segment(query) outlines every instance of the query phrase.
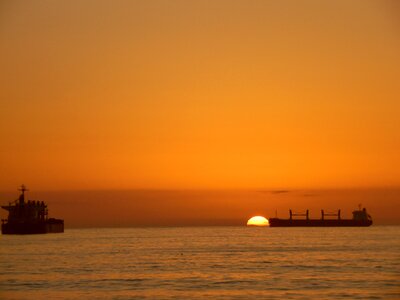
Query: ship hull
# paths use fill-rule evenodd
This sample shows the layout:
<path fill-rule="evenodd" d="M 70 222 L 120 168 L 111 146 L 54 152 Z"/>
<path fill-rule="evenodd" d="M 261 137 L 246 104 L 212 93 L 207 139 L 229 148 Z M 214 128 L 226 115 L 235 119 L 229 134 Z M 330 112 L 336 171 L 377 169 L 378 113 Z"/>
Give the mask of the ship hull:
<path fill-rule="evenodd" d="M 269 226 L 272 227 L 367 227 L 372 225 L 372 220 L 355 220 L 349 219 L 333 220 L 311 219 L 307 220 L 303 219 L 291 219 L 293 220 L 288 219 L 270 218 L 269 221 Z"/>
<path fill-rule="evenodd" d="M 64 221 L 56 219 L 50 219 L 44 222 L 31 223 L 27 222 L 21 223 L 8 223 L 2 224 L 1 231 L 2 229 L 2 234 L 17 234 L 21 235 L 28 234 L 35 234 L 56 233 L 60 233 L 64 232 Z"/>

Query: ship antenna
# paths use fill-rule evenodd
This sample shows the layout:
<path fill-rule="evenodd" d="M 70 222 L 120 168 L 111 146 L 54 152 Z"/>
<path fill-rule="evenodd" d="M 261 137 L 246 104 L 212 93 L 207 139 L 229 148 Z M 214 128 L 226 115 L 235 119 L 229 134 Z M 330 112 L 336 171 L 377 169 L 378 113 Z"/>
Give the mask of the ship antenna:
<path fill-rule="evenodd" d="M 361 202 L 358 206 L 359 208 L 360 211 L 362 207 L 362 206 Z"/>
<path fill-rule="evenodd" d="M 19 203 L 20 205 L 24 205 L 25 197 L 25 191 L 29 191 L 28 190 L 24 184 L 22 184 L 20 188 L 18 190 L 22 192 L 22 193 L 19 197 Z"/>
<path fill-rule="evenodd" d="M 23 183 L 20 188 L 18 190 L 22 192 L 23 196 L 25 191 L 29 191 Z"/>

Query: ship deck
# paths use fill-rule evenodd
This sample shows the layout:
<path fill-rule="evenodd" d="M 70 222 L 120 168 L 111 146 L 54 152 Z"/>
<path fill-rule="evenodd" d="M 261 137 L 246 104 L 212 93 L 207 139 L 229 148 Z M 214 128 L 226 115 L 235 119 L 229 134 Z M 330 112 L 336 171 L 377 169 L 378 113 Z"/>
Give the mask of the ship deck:
<path fill-rule="evenodd" d="M 363 227 L 372 226 L 372 220 L 364 220 L 342 219 L 339 220 L 337 219 L 289 219 L 269 218 L 269 223 L 270 227 Z"/>

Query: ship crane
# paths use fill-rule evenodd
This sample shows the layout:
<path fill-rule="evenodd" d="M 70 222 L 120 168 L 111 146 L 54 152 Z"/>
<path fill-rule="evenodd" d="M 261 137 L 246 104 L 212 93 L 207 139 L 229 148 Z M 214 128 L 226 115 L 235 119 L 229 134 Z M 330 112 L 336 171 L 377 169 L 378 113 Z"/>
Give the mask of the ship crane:
<path fill-rule="evenodd" d="M 321 213 L 321 219 L 324 220 L 326 216 L 330 216 L 337 217 L 338 220 L 342 219 L 341 218 L 341 211 L 339 208 L 336 214 L 336 212 L 325 212 L 322 208 Z"/>
<path fill-rule="evenodd" d="M 294 219 L 293 218 L 293 216 L 305 216 L 308 221 L 309 218 L 309 212 L 308 208 L 304 214 L 304 212 L 302 213 L 297 213 L 293 212 L 290 208 L 289 212 L 290 214 L 290 220 Z"/>

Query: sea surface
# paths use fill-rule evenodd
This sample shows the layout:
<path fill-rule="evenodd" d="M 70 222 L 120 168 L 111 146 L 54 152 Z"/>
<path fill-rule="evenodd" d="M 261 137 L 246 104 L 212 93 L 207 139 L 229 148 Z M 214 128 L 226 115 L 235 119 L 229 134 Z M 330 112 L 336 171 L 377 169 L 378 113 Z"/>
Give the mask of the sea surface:
<path fill-rule="evenodd" d="M 62 234 L 18 236 L 0 236 L 0 299 L 225 299 L 400 299 L 400 226 L 373 226 L 368 228 L 277 228 L 227 227 L 139 228 L 101 229 L 68 229 Z"/>

